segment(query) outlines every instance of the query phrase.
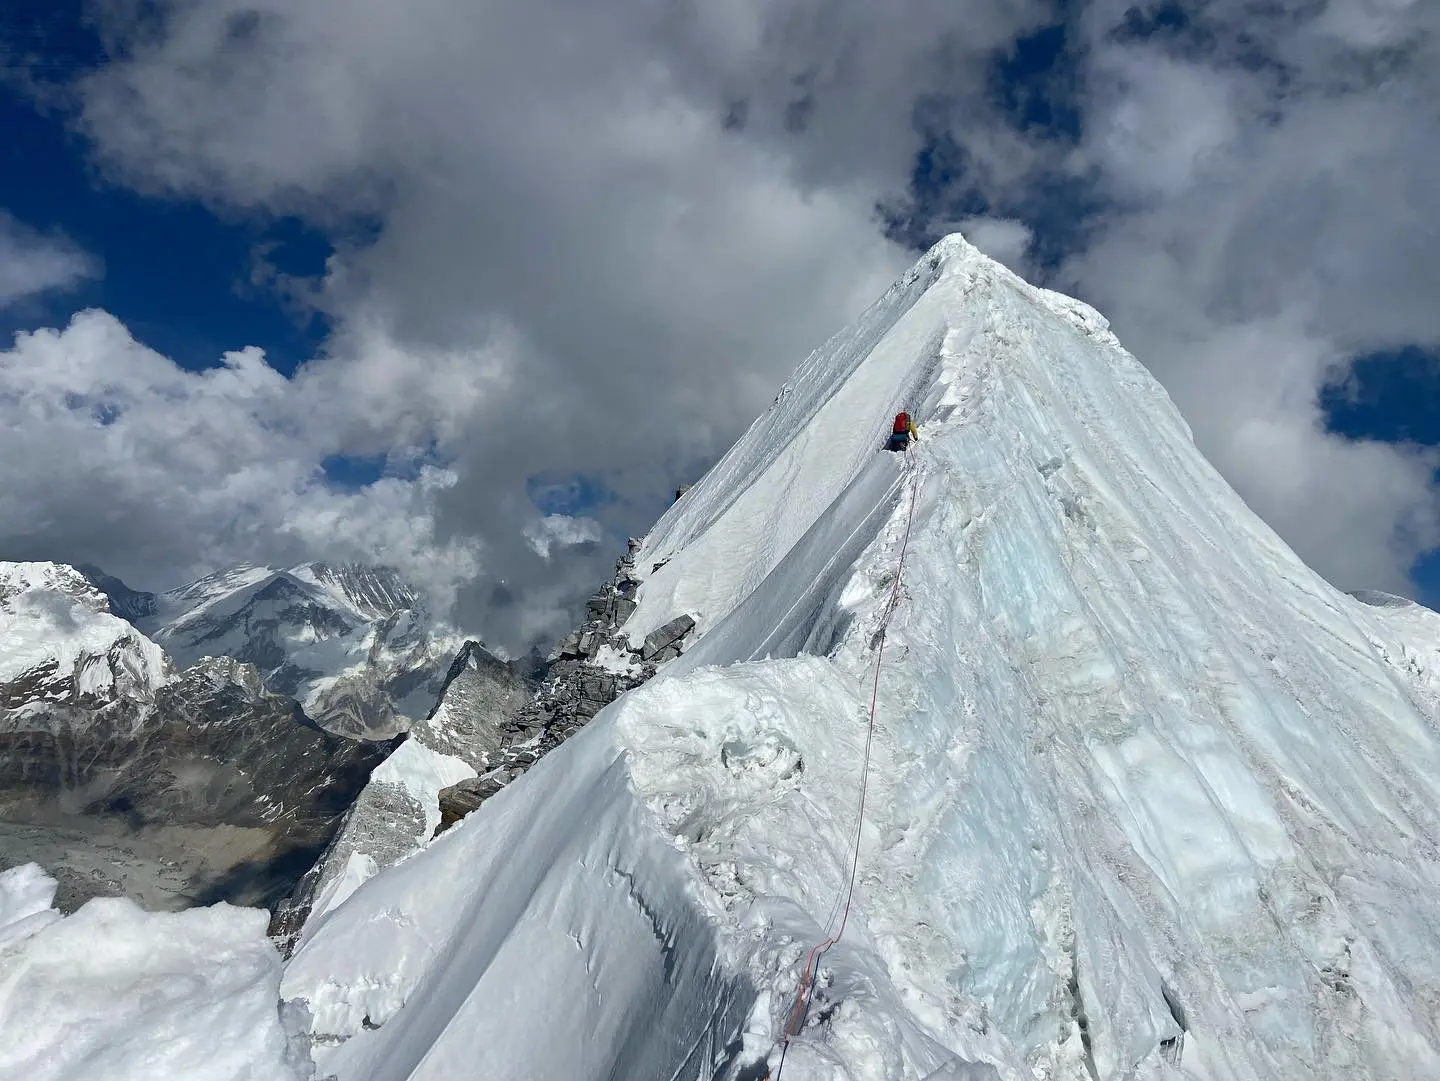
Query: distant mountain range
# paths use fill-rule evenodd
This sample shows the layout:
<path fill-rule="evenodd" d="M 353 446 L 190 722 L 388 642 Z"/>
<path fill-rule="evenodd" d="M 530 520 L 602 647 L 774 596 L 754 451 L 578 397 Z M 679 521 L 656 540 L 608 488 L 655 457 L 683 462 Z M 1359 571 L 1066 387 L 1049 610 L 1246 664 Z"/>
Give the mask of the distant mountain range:
<path fill-rule="evenodd" d="M 432 621 L 417 593 L 388 568 L 315 563 L 284 570 L 243 566 L 162 594 L 140 591 L 94 566 L 0 562 L 0 868 L 37 859 L 61 880 L 59 903 L 68 909 L 95 895 L 122 894 L 163 909 L 220 899 L 249 904 L 274 904 L 309 869 L 398 735 L 433 711 L 448 671 L 465 644 L 457 633 Z"/>
<path fill-rule="evenodd" d="M 587 606 L 587 621 L 547 660 L 538 652 L 506 662 L 432 617 L 418 593 L 387 567 L 310 563 L 287 569 L 241 566 L 161 594 L 138 590 L 95 566 L 0 562 L 0 870 L 34 861 L 59 880 L 58 907 L 68 912 L 94 896 L 127 896 L 152 909 L 178 909 L 219 900 L 274 909 L 274 931 L 288 949 L 314 908 L 327 912 L 368 876 L 401 860 L 524 772 L 623 690 L 650 677 L 692 625 L 663 628 L 633 647 L 617 629 L 635 606 L 629 556 Z"/>
<path fill-rule="evenodd" d="M 140 592 L 95 567 L 80 568 L 90 583 L 108 597 L 112 613 L 131 622 L 184 668 L 207 656 L 224 656 L 255 665 L 266 690 L 298 699 L 307 716 L 326 730 L 353 738 L 384 739 L 403 731 L 433 708 L 449 666 L 465 641 L 459 633 L 433 619 L 417 592 L 389 568 L 349 564 L 310 563 L 284 570 L 245 565 L 211 575 L 183 587 L 160 594 Z"/>

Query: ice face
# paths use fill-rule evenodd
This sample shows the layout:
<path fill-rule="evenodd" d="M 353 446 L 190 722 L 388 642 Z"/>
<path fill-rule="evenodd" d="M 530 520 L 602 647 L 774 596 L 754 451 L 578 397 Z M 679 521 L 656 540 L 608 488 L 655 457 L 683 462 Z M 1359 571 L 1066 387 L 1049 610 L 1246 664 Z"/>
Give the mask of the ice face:
<path fill-rule="evenodd" d="M 636 555 L 640 603 L 626 627 L 633 640 L 683 614 L 696 619 L 699 638 L 661 677 L 614 703 L 575 737 L 415 856 L 367 878 L 326 914 L 287 968 L 281 993 L 310 1012 L 318 1074 L 346 1081 L 440 1081 L 451 1077 L 753 1079 L 776 1067 L 805 955 L 837 925 L 853 870 L 855 887 L 844 937 L 822 958 L 808 1013 L 785 1053 L 784 1081 L 924 1079 L 1382 1079 L 1440 1076 L 1440 667 L 1435 613 L 1367 604 L 1336 592 L 1303 565 L 1204 461 L 1167 395 L 1084 304 L 1032 288 L 954 237 L 930 254 L 863 318 L 812 356 L 731 452 L 666 513 Z M 919 420 L 919 442 L 903 457 L 879 449 L 901 407 Z M 861 773 L 874 689 L 872 768 Z"/>

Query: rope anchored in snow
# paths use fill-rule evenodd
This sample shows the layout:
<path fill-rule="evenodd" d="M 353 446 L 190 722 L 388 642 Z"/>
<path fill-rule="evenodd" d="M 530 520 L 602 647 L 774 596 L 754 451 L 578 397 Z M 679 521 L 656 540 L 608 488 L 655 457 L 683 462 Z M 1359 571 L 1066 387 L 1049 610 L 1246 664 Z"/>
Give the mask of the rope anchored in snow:
<path fill-rule="evenodd" d="M 848 922 L 858 870 L 858 863 L 868 786 L 878 695 L 878 687 L 887 628 L 891 616 L 898 603 L 906 553 L 913 520 L 918 484 L 907 446 L 903 459 L 908 482 L 909 494 L 906 522 L 891 592 L 882 614 L 876 640 L 871 695 L 861 773 L 861 783 L 848 882 L 835 902 L 842 918 L 835 932 L 810 950 L 798 987 L 796 999 L 781 1036 L 781 1056 L 774 1071 L 765 1073 L 765 1081 L 779 1081 L 790 1040 L 803 1029 L 821 957 L 841 940 Z M 826 926 L 834 921 L 835 908 Z"/>

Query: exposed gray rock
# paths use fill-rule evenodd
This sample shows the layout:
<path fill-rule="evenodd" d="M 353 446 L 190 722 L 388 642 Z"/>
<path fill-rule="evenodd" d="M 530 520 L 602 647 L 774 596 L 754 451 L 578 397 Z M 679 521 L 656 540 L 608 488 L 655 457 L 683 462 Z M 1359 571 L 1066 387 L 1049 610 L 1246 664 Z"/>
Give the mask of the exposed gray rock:
<path fill-rule="evenodd" d="M 531 699 L 531 688 L 511 667 L 494 656 L 479 642 L 467 641 L 448 669 L 440 696 L 424 721 L 414 725 L 404 738 L 436 754 L 459 758 L 482 775 L 493 771 L 512 735 L 509 730 L 519 710 Z M 400 786 L 378 775 L 364 787 L 327 849 L 272 918 L 270 934 L 287 954 L 293 947 L 306 919 L 331 882 L 344 872 L 355 855 L 370 859 L 378 870 L 393 865 L 428 841 L 426 809 Z M 445 801 L 439 803 L 441 829 L 445 826 Z M 508 774 L 493 785 L 495 791 L 510 779 Z"/>
<path fill-rule="evenodd" d="M 154 614 L 157 607 L 157 596 L 153 593 L 133 590 L 119 579 L 92 565 L 81 565 L 76 568 L 87 581 L 107 597 L 110 610 L 116 616 L 131 622 Z"/>
<path fill-rule="evenodd" d="M 580 644 L 581 632 L 576 630 L 562 638 L 550 656 L 551 665 L 558 660 L 580 656 Z"/>
<path fill-rule="evenodd" d="M 417 836 L 423 836 L 427 819 L 424 808 L 405 790 L 393 784 L 369 783 L 364 788 L 346 814 L 328 845 L 300 879 L 293 892 L 274 907 L 267 933 L 286 957 L 292 952 L 315 903 L 325 889 L 349 864 L 353 855 L 371 859 L 378 870 L 391 866 L 415 850 Z M 381 829 L 374 828 L 378 822 L 384 825 Z"/>
<path fill-rule="evenodd" d="M 635 610 L 634 556 L 639 544 L 632 540 L 629 552 L 618 560 L 612 581 L 587 601 L 584 623 L 559 641 L 543 670 L 545 679 L 536 687 L 517 686 L 514 665 L 508 667 L 489 655 L 478 643 L 468 643 L 449 671 L 438 705 L 426 721 L 412 729 L 408 737 L 435 751 L 464 759 L 479 775 L 442 789 L 437 795 L 440 833 L 467 815 L 576 732 L 618 696 L 654 676 L 658 664 L 679 655 L 682 641 L 696 626 L 691 616 L 679 616 L 647 637 L 645 651 L 631 648 L 620 626 Z M 288 952 L 315 902 L 356 853 L 367 856 L 382 868 L 425 841 L 414 833 L 414 820 L 370 799 L 370 789 L 394 788 L 377 777 L 358 800 L 330 848 L 272 924 L 272 936 Z M 606 644 L 630 659 L 629 667 L 603 667 L 591 661 Z M 395 844 L 396 831 L 405 835 Z"/>
<path fill-rule="evenodd" d="M 681 641 L 696 625 L 695 620 L 687 614 L 682 614 L 651 632 L 646 638 L 641 651 L 642 658 L 647 661 L 653 659 L 663 650 Z M 678 648 L 674 654 L 678 656 Z"/>
<path fill-rule="evenodd" d="M 518 775 L 517 770 L 502 767 L 480 776 L 462 781 L 441 791 L 439 797 L 441 823 L 436 832 L 437 837 L 477 808 L 487 799 L 495 794 Z"/>
<path fill-rule="evenodd" d="M 423 723 L 412 729 L 411 736 L 433 750 L 458 757 L 479 771 L 487 767 L 502 743 L 505 726 L 531 698 L 532 687 L 509 666 L 489 652 L 481 642 L 467 641 L 451 666 L 437 701 Z"/>
<path fill-rule="evenodd" d="M 575 715 L 589 719 L 617 696 L 617 681 L 613 675 L 601 672 L 584 674 L 579 681 L 579 689 L 575 705 Z"/>

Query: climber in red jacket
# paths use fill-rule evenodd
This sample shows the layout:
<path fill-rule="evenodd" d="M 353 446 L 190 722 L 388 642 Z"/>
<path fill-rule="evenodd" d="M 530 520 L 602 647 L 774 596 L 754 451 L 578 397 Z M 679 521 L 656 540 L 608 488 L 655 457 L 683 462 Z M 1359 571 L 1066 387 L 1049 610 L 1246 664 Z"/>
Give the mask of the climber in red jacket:
<path fill-rule="evenodd" d="M 891 435 L 884 448 L 891 451 L 905 451 L 912 439 L 919 439 L 912 419 L 908 412 L 902 411 L 896 415 Z"/>

